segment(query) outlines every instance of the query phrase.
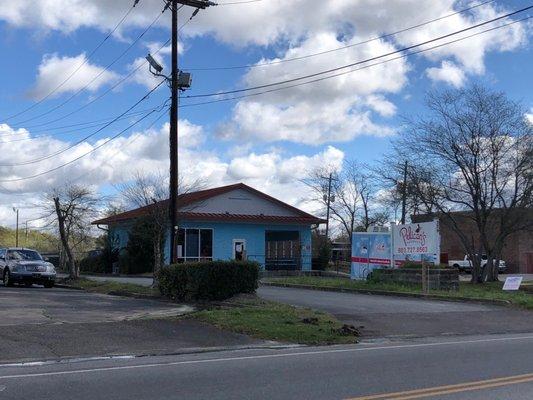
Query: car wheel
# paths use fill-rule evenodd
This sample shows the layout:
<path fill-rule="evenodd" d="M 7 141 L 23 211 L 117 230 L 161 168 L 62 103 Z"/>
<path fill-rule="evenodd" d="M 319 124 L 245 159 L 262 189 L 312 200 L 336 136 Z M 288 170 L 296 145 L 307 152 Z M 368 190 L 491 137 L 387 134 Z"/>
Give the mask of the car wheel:
<path fill-rule="evenodd" d="M 51 288 L 55 285 L 54 284 L 52 281 L 51 283 L 47 283 L 43 284 L 44 288 Z"/>
<path fill-rule="evenodd" d="M 9 287 L 13 286 L 13 283 L 10 278 L 10 272 L 7 268 L 4 272 L 3 280 L 4 284 L 4 286 Z"/>

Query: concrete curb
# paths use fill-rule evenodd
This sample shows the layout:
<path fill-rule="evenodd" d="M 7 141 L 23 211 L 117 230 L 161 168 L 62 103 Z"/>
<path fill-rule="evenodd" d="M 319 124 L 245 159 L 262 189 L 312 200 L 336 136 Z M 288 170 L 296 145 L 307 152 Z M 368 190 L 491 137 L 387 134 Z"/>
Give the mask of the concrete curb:
<path fill-rule="evenodd" d="M 387 291 L 367 289 L 350 289 L 325 286 L 318 286 L 298 284 L 292 284 L 269 282 L 261 282 L 260 285 L 264 286 L 281 287 L 301 289 L 334 292 L 359 294 L 380 295 L 399 297 L 419 298 L 443 301 L 458 302 L 466 302 L 480 304 L 484 304 L 504 306 L 512 306 L 511 301 L 494 299 L 495 300 L 461 297 L 450 297 L 439 295 L 398 292 Z"/>
<path fill-rule="evenodd" d="M 195 347 L 178 349 L 177 351 L 167 352 L 144 352 L 121 354 L 108 354 L 92 356 L 69 356 L 56 358 L 40 359 L 29 358 L 17 360 L 6 360 L 2 364 L 0 361 L 0 367 L 12 368 L 13 367 L 38 366 L 47 365 L 80 363 L 84 362 L 133 359 L 141 359 L 147 357 L 159 357 L 200 354 L 215 353 L 227 351 L 264 350 L 276 350 L 283 349 L 304 348 L 310 346 L 297 344 L 285 344 L 278 342 L 264 343 L 266 344 L 248 345 L 222 346 L 214 347 Z"/>
<path fill-rule="evenodd" d="M 163 297 L 159 297 L 147 295 L 130 293 L 128 292 L 116 291 L 112 291 L 108 293 L 101 293 L 94 291 L 87 290 L 83 288 L 75 286 L 63 284 L 59 284 L 55 283 L 54 287 L 65 289 L 76 290 L 81 291 L 85 291 L 89 293 L 95 293 L 108 295 L 113 296 L 133 298 L 139 299 L 159 301 L 162 302 L 169 302 L 173 303 L 172 301 Z"/>
<path fill-rule="evenodd" d="M 64 284 L 55 283 L 54 286 L 54 287 L 58 288 L 67 289 L 76 290 L 80 290 L 78 291 L 85 290 L 82 288 L 73 286 Z"/>

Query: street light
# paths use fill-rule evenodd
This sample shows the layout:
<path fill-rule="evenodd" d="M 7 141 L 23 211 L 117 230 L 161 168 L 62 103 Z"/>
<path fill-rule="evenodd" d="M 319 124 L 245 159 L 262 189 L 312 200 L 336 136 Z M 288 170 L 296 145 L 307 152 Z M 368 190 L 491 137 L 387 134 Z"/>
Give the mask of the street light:
<path fill-rule="evenodd" d="M 150 53 L 146 56 L 146 60 L 149 62 L 150 68 L 152 68 L 159 74 L 162 72 L 163 68 L 163 66 L 156 61 Z M 150 72 L 154 74 L 154 72 L 150 70 Z"/>

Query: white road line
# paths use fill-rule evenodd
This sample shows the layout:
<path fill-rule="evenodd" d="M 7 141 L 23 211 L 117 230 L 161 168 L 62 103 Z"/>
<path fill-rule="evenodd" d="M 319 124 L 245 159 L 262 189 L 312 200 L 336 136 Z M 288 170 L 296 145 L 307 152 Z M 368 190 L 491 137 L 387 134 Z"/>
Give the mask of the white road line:
<path fill-rule="evenodd" d="M 135 365 L 97 368 L 91 369 L 84 369 L 68 371 L 62 371 L 22 374 L 0 376 L 0 380 L 29 378 L 66 375 L 82 374 L 107 371 L 112 371 L 140 369 L 196 364 L 217 363 L 231 361 L 254 360 L 258 359 L 279 358 L 320 355 L 339 353 L 348 353 L 363 352 L 379 350 L 390 350 L 410 348 L 435 347 L 462 344 L 468 344 L 509 341 L 529 340 L 533 340 L 533 336 L 524 336 L 522 337 L 510 337 L 472 340 L 441 342 L 437 343 L 427 343 L 403 345 L 384 346 L 360 348 L 337 349 L 277 354 L 246 356 L 196 360 L 180 361 L 164 363 L 156 363 Z"/>

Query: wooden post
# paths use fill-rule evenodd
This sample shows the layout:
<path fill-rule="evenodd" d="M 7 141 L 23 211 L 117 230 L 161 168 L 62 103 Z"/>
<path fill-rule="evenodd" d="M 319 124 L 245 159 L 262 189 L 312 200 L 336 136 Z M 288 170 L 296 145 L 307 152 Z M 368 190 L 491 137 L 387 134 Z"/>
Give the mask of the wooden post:
<path fill-rule="evenodd" d="M 429 290 L 429 279 L 428 266 L 426 262 L 422 260 L 422 279 L 421 277 L 422 283 L 422 290 L 423 294 L 428 294 Z"/>

